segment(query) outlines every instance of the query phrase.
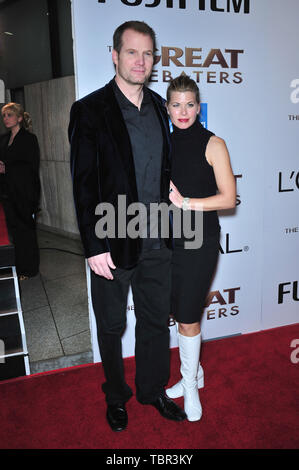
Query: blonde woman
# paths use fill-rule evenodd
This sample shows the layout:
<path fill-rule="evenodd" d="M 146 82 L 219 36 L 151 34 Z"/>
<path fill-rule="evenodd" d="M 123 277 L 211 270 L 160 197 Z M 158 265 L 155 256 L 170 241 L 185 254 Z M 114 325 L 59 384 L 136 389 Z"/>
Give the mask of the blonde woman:
<path fill-rule="evenodd" d="M 216 268 L 219 249 L 219 237 L 220 229 L 217 210 L 233 208 L 236 200 L 235 181 L 231 167 L 229 154 L 225 142 L 203 127 L 198 119 L 200 108 L 199 90 L 194 80 L 183 74 L 171 81 L 167 91 L 167 109 L 173 125 L 173 132 L 171 136 L 172 158 L 171 178 L 169 199 L 176 206 L 184 210 L 190 210 L 193 222 L 196 211 L 203 211 L 203 243 L 199 249 L 186 249 L 184 235 L 180 238 L 174 239 L 174 247 L 172 261 L 172 312 L 178 324 L 178 338 L 181 366 L 182 380 L 170 388 L 166 392 L 170 398 L 184 397 L 184 408 L 189 421 L 198 421 L 202 415 L 202 409 L 197 389 L 203 387 L 203 369 L 199 363 L 201 340 L 200 320 L 213 274 Z"/>
<path fill-rule="evenodd" d="M 18 275 L 21 281 L 37 274 L 39 270 L 39 252 L 36 231 L 35 217 L 38 207 L 40 192 L 39 169 L 39 146 L 36 136 L 31 133 L 31 120 L 29 114 L 25 112 L 19 103 L 9 103 L 2 107 L 2 116 L 4 124 L 8 132 L 0 137 L 0 178 L 1 198 L 5 212 L 9 231 L 12 237 L 15 249 L 15 262 Z"/>

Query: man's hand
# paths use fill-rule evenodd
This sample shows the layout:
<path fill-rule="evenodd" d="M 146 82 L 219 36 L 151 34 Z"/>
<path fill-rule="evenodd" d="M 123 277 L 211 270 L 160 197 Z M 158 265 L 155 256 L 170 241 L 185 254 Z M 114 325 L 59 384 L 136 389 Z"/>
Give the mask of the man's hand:
<path fill-rule="evenodd" d="M 0 174 L 5 174 L 5 166 L 4 162 L 0 161 Z"/>
<path fill-rule="evenodd" d="M 115 269 L 116 267 L 113 262 L 111 256 L 110 252 L 107 252 L 88 258 L 88 262 L 90 267 L 94 272 L 96 274 L 104 277 L 107 279 L 112 280 L 114 279 L 110 269 Z"/>

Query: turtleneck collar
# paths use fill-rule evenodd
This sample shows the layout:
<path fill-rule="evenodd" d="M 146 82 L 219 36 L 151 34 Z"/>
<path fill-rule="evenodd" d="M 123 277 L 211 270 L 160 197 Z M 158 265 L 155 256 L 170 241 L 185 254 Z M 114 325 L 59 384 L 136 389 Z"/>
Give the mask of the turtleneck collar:
<path fill-rule="evenodd" d="M 185 137 L 187 138 L 194 135 L 194 132 L 196 132 L 200 131 L 203 127 L 201 123 L 200 123 L 198 119 L 196 119 L 194 123 L 189 127 L 185 129 L 181 129 L 177 127 L 173 124 L 173 135 L 179 137 Z"/>

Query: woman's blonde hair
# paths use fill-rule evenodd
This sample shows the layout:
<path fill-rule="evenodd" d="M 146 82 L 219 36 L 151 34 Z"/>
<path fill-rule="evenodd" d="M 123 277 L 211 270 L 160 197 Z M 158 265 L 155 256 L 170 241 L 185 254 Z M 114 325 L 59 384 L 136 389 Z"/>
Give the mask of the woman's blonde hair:
<path fill-rule="evenodd" d="M 20 124 L 22 126 L 27 130 L 31 132 L 32 130 L 32 120 L 28 112 L 25 112 L 22 105 L 17 103 L 11 102 L 3 106 L 1 111 L 2 113 L 6 110 L 10 110 L 16 114 L 18 118 L 21 116 L 22 120 Z"/>
<path fill-rule="evenodd" d="M 171 96 L 172 92 L 187 92 L 189 91 L 194 93 L 195 95 L 196 101 L 199 105 L 200 101 L 200 96 L 199 89 L 195 81 L 188 76 L 183 72 L 181 72 L 183 73 L 179 76 L 171 80 L 169 85 L 167 89 L 167 103 L 169 103 L 171 99 Z"/>

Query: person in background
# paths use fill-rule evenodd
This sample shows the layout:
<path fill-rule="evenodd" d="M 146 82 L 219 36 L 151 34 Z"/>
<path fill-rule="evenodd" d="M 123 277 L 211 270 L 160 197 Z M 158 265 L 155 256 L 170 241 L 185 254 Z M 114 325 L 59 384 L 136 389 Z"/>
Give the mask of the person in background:
<path fill-rule="evenodd" d="M 236 196 L 235 181 L 230 162 L 230 158 L 225 142 L 203 127 L 198 118 L 200 110 L 199 90 L 196 83 L 186 75 L 183 74 L 171 81 L 167 90 L 167 109 L 173 125 L 173 132 L 171 136 L 171 158 L 172 164 L 169 200 L 177 207 L 191 212 L 193 224 L 195 224 L 195 211 L 202 211 L 203 242 L 200 248 L 192 249 L 186 248 L 184 235 L 174 239 L 174 245 L 172 263 L 172 313 L 178 324 L 178 339 L 182 379 L 172 387 L 166 390 L 167 395 L 172 398 L 184 397 L 184 407 L 188 421 L 198 421 L 202 415 L 202 409 L 197 388 L 203 386 L 203 369 L 199 363 L 201 342 L 200 319 L 212 278 L 216 267 L 219 250 L 219 237 L 220 229 L 217 210 L 229 209 L 235 207 Z"/>
<path fill-rule="evenodd" d="M 40 194 L 39 164 L 40 155 L 37 137 L 32 133 L 31 118 L 19 103 L 8 103 L 2 107 L 2 116 L 4 124 L 9 132 L 0 137 L 0 177 L 1 199 L 5 213 L 8 227 L 15 249 L 15 261 L 17 273 L 20 280 L 37 275 L 39 270 L 39 250 L 36 231 L 36 223 L 35 216 L 38 210 Z"/>

